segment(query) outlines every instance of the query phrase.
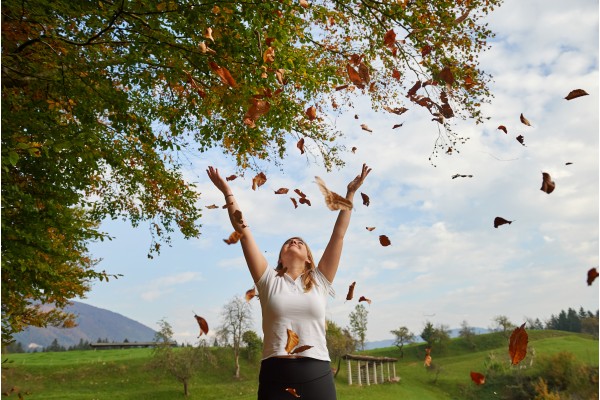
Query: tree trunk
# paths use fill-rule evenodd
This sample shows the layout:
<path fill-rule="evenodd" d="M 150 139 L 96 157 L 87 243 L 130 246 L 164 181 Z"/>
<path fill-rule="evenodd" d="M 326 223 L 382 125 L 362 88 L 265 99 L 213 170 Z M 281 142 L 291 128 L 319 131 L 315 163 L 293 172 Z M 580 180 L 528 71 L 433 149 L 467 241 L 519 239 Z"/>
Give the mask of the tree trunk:
<path fill-rule="evenodd" d="M 184 396 L 188 397 L 189 395 L 188 386 L 188 382 L 187 380 L 183 380 L 184 392 Z"/>
<path fill-rule="evenodd" d="M 341 357 L 339 357 L 338 360 L 338 365 L 336 371 L 334 375 L 334 378 L 336 378 L 339 372 L 341 364 Z"/>
<path fill-rule="evenodd" d="M 239 352 L 236 352 L 235 357 L 235 378 L 238 379 L 240 378 L 240 371 L 239 356 Z"/>

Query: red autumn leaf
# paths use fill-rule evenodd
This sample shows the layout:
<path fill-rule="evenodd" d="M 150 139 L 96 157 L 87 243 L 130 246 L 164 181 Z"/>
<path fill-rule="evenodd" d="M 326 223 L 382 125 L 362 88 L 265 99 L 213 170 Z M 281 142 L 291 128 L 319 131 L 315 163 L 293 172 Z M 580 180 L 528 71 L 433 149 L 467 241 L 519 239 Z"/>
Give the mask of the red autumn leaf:
<path fill-rule="evenodd" d="M 485 377 L 483 374 L 476 372 L 471 371 L 470 374 L 472 380 L 475 384 L 480 385 L 484 384 L 485 382 Z"/>
<path fill-rule="evenodd" d="M 576 90 L 572 90 L 565 98 L 567 100 L 571 100 L 580 97 L 588 95 L 588 93 L 582 89 L 574 89 Z"/>
<path fill-rule="evenodd" d="M 209 328 L 207 322 L 204 318 L 194 314 L 196 320 L 199 325 L 200 331 L 198 338 L 204 334 L 208 334 Z"/>
<path fill-rule="evenodd" d="M 361 296 L 358 301 L 360 302 L 364 301 L 368 303 L 369 304 L 371 304 L 372 301 L 364 296 Z"/>
<path fill-rule="evenodd" d="M 387 47 L 394 47 L 396 39 L 396 35 L 393 29 L 389 29 L 384 36 L 384 45 Z"/>
<path fill-rule="evenodd" d="M 310 106 L 312 107 L 307 108 L 305 112 L 309 120 L 311 121 L 315 119 L 316 119 L 316 107 L 314 106 Z"/>
<path fill-rule="evenodd" d="M 245 296 L 246 301 L 248 302 L 253 298 L 256 296 L 256 288 L 254 287 L 246 291 Z"/>
<path fill-rule="evenodd" d="M 286 344 L 285 349 L 288 354 L 291 354 L 291 352 L 299 343 L 299 338 L 297 334 L 292 330 L 291 329 L 287 329 L 287 340 Z"/>
<path fill-rule="evenodd" d="M 292 350 L 293 351 L 289 354 L 297 354 L 305 351 L 313 347 L 314 346 L 306 345 L 301 345 L 303 346 L 299 346 Z"/>
<path fill-rule="evenodd" d="M 587 282 L 588 286 L 591 286 L 594 281 L 599 275 L 599 274 L 596 268 L 593 268 L 589 270 L 587 274 Z"/>
<path fill-rule="evenodd" d="M 222 82 L 234 88 L 237 87 L 237 84 L 231 75 L 229 71 L 225 68 L 220 66 L 214 62 L 210 61 L 209 66 L 213 72 L 214 72 L 218 75 Z"/>
<path fill-rule="evenodd" d="M 370 201 L 369 196 L 361 192 L 362 202 L 363 200 L 363 205 L 368 206 L 370 205 Z"/>
<path fill-rule="evenodd" d="M 298 395 L 295 389 L 293 388 L 286 388 L 285 391 L 289 393 L 295 397 L 297 398 L 301 398 L 300 397 L 299 393 Z"/>
<path fill-rule="evenodd" d="M 302 191 L 298 189 L 294 189 L 294 192 L 300 196 L 301 198 L 305 198 L 306 196 Z"/>
<path fill-rule="evenodd" d="M 367 227 L 365 228 L 369 231 L 372 231 L 376 229 L 375 227 Z"/>
<path fill-rule="evenodd" d="M 292 202 L 293 203 L 295 208 L 299 207 L 298 206 L 297 202 L 295 198 L 290 198 Z"/>
<path fill-rule="evenodd" d="M 524 137 L 521 135 L 520 135 L 516 137 L 516 140 L 520 142 L 523 146 L 525 146 L 524 141 Z"/>
<path fill-rule="evenodd" d="M 358 66 L 362 61 L 362 55 L 354 54 L 353 53 L 350 57 L 350 62 L 356 66 Z"/>
<path fill-rule="evenodd" d="M 328 208 L 333 211 L 336 210 L 344 210 L 351 211 L 353 207 L 352 202 L 336 193 L 330 190 L 326 187 L 324 181 L 320 177 L 315 176 L 316 182 L 325 199 L 325 202 Z"/>
<path fill-rule="evenodd" d="M 261 172 L 255 176 L 252 180 L 252 190 L 256 190 L 256 188 L 262 186 L 267 180 L 267 179 L 266 175 L 262 172 Z"/>
<path fill-rule="evenodd" d="M 551 176 L 548 173 L 544 172 L 542 173 L 543 177 L 543 180 L 542 185 L 540 189 L 548 194 L 552 193 L 554 191 L 555 187 L 555 182 L 551 180 Z"/>
<path fill-rule="evenodd" d="M 520 120 L 523 124 L 528 126 L 532 126 L 529 121 L 528 122 L 527 117 L 526 119 L 522 113 L 520 115 Z"/>
<path fill-rule="evenodd" d="M 210 209 L 217 209 L 220 207 L 214 204 L 213 204 L 208 206 L 205 208 Z"/>
<path fill-rule="evenodd" d="M 509 339 L 509 353 L 512 365 L 516 365 L 525 358 L 527 352 L 528 336 L 527 332 L 525 330 L 525 322 L 519 328 L 515 328 Z"/>
<path fill-rule="evenodd" d="M 506 224 L 510 224 L 514 221 L 509 221 L 501 217 L 495 217 L 494 222 L 494 228 L 496 228 L 499 226 Z"/>
<path fill-rule="evenodd" d="M 385 247 L 391 245 L 391 241 L 389 239 L 386 235 L 380 235 L 379 238 L 380 244 Z"/>
<path fill-rule="evenodd" d="M 354 295 L 354 290 L 356 283 L 357 282 L 353 282 L 349 287 L 348 292 L 346 298 L 346 300 L 352 300 L 352 299 Z"/>
<path fill-rule="evenodd" d="M 496 128 L 505 132 L 506 135 L 507 133 L 507 128 L 503 125 L 501 125 Z"/>
<path fill-rule="evenodd" d="M 231 181 L 237 178 L 237 175 L 231 175 L 227 177 L 226 176 L 226 181 Z"/>
<path fill-rule="evenodd" d="M 289 190 L 290 189 L 284 188 L 280 188 L 276 191 L 273 192 L 276 194 L 287 194 Z"/>
<path fill-rule="evenodd" d="M 237 243 L 241 238 L 243 235 L 243 234 L 236 231 L 234 231 L 229 237 L 228 239 L 223 239 L 223 241 L 229 245 Z"/>
<path fill-rule="evenodd" d="M 304 138 L 301 138 L 297 143 L 296 147 L 301 151 L 301 154 L 304 154 L 305 150 L 304 149 Z"/>
<path fill-rule="evenodd" d="M 407 111 L 408 111 L 408 109 L 404 107 L 402 107 L 392 108 L 388 106 L 384 106 L 383 108 L 387 111 L 394 114 L 401 115 Z"/>
<path fill-rule="evenodd" d="M 394 69 L 392 72 L 392 78 L 393 78 L 399 81 L 401 78 L 401 74 L 398 70 Z"/>
<path fill-rule="evenodd" d="M 370 133 L 374 132 L 365 124 L 361 124 L 361 128 L 366 131 L 368 132 L 372 132 Z"/>

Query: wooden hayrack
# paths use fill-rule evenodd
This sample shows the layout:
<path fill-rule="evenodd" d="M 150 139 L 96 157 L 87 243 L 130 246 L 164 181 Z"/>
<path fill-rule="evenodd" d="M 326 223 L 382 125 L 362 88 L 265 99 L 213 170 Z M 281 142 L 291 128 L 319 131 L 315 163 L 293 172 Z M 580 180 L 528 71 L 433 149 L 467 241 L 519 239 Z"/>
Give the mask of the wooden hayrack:
<path fill-rule="evenodd" d="M 347 368 L 348 384 L 351 385 L 356 382 L 359 385 L 365 385 L 378 384 L 386 382 L 398 382 L 400 378 L 396 376 L 395 364 L 398 360 L 395 358 L 384 357 L 362 356 L 347 354 L 341 358 L 346 360 Z M 387 379 L 385 378 L 384 365 L 387 372 Z"/>

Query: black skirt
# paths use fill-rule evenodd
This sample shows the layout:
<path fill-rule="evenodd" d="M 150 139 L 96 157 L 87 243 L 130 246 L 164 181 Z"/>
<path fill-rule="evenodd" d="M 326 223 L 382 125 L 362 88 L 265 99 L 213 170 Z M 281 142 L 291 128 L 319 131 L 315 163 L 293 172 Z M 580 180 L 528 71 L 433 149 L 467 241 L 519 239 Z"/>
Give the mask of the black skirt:
<path fill-rule="evenodd" d="M 306 357 L 302 358 L 280 358 L 272 357 L 262 361 L 259 377 L 258 400 L 294 400 L 293 391 L 303 400 L 336 400 L 335 386 L 329 361 L 318 360 Z"/>

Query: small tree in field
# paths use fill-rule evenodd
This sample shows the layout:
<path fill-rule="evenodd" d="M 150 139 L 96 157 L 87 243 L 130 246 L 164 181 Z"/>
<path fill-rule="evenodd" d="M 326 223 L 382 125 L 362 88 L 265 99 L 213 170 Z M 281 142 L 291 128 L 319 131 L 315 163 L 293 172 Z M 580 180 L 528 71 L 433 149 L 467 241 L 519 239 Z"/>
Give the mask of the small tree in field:
<path fill-rule="evenodd" d="M 350 322 L 350 328 L 352 332 L 356 337 L 358 342 L 360 345 L 362 350 L 364 351 L 364 346 L 366 337 L 367 327 L 367 322 L 368 310 L 361 303 L 355 306 L 355 311 L 351 312 L 349 316 Z"/>
<path fill-rule="evenodd" d="M 232 341 L 232 345 L 234 353 L 235 363 L 235 378 L 239 380 L 240 374 L 240 369 L 239 358 L 241 345 L 243 338 L 243 333 L 250 330 L 252 321 L 252 311 L 249 304 L 240 297 L 236 297 L 224 306 L 222 313 L 222 325 L 219 331 L 222 337 L 230 337 Z"/>
<path fill-rule="evenodd" d="M 399 328 L 400 329 L 389 331 L 395 336 L 394 345 L 398 347 L 400 352 L 400 357 L 403 358 L 403 346 L 414 341 L 415 336 L 407 327 L 403 326 Z"/>
<path fill-rule="evenodd" d="M 157 323 L 161 329 L 155 334 L 154 341 L 159 344 L 154 348 L 150 368 L 158 373 L 162 374 L 166 373 L 173 377 L 178 381 L 183 384 L 184 395 L 189 397 L 189 380 L 207 363 L 212 363 L 213 359 L 204 342 L 201 342 L 198 347 L 186 346 L 175 349 L 171 346 L 175 343 L 173 340 L 173 330 L 169 323 L 163 319 Z"/>

